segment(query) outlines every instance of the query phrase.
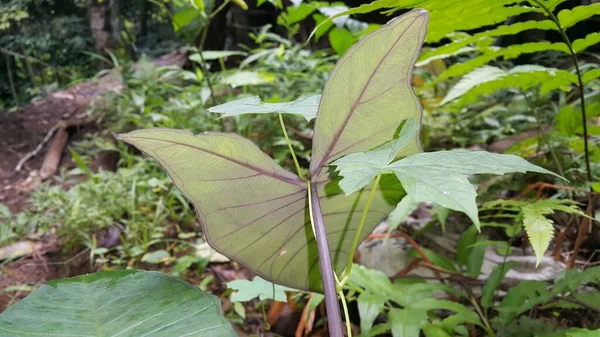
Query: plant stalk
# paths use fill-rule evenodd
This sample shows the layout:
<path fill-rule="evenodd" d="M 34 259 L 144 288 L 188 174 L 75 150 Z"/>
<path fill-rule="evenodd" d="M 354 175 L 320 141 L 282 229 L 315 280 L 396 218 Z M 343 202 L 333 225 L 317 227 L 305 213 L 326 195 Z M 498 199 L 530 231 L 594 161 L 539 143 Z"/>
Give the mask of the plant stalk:
<path fill-rule="evenodd" d="M 298 176 L 303 180 L 305 180 L 300 166 L 288 135 L 284 121 L 281 113 L 278 114 L 278 115 L 282 131 L 291 154 L 297 171 Z"/>
<path fill-rule="evenodd" d="M 366 203 L 364 207 L 358 227 L 353 240 L 351 249 L 349 253 L 346 268 L 342 279 L 337 286 L 342 287 L 346 283 L 350 276 L 353 262 L 354 255 L 358 246 L 359 241 L 361 233 L 369 211 L 369 209 L 374 197 L 381 178 L 381 174 L 377 176 L 368 196 Z"/>
<path fill-rule="evenodd" d="M 340 308 L 338 303 L 336 282 L 332 264 L 328 241 L 327 234 L 321 211 L 320 202 L 317 190 L 317 186 L 308 182 L 309 211 L 311 222 L 313 226 L 315 238 L 318 250 L 321 274 L 323 279 L 323 287 L 325 298 L 325 302 L 328 320 L 329 335 L 332 337 L 343 337 L 343 331 Z"/>

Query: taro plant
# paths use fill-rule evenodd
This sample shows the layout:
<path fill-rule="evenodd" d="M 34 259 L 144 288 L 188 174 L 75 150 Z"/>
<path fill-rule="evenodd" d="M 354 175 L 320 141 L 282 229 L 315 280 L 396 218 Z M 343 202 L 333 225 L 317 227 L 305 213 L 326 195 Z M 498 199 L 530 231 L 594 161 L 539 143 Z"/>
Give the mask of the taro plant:
<path fill-rule="evenodd" d="M 423 153 L 417 136 L 422 107 L 410 84 L 414 65 L 425 37 L 428 15 L 425 10 L 413 10 L 391 21 L 362 39 L 348 50 L 331 73 L 318 106 L 310 167 L 307 171 L 300 166 L 289 141 L 281 113 L 299 114 L 310 120 L 314 112 L 316 96 L 303 96 L 295 102 L 263 105 L 258 98 L 243 99 L 212 108 L 210 111 L 230 114 L 279 112 L 282 129 L 297 169 L 296 175 L 282 168 L 250 141 L 236 134 L 212 132 L 196 135 L 184 130 L 156 129 L 139 130 L 117 136 L 157 160 L 182 192 L 194 205 L 208 241 L 217 251 L 242 264 L 263 278 L 285 286 L 324 293 L 330 336 L 342 336 L 343 329 L 337 293 L 341 300 L 350 334 L 348 312 L 342 290 L 350 275 L 353 255 L 358 245 L 403 196 L 415 202 L 432 201 L 446 207 L 464 212 L 478 225 L 475 189 L 464 175 L 483 173 L 499 174 L 530 171 L 552 173 L 515 156 L 506 156 L 482 152 L 450 151 Z M 334 165 L 341 173 L 336 175 Z"/>
<path fill-rule="evenodd" d="M 543 173 L 551 173 L 520 158 L 482 152 L 448 151 L 421 153 L 419 131 L 422 107 L 411 86 L 412 72 L 426 33 L 428 14 L 423 10 L 413 10 L 397 18 L 361 39 L 344 54 L 330 75 L 321 97 L 306 95 L 293 102 L 276 104 L 261 103 L 260 99 L 244 99 L 214 107 L 212 111 L 228 114 L 277 112 L 297 170 L 297 175 L 285 170 L 250 141 L 236 134 L 211 132 L 195 135 L 188 131 L 159 128 L 134 131 L 116 136 L 154 158 L 166 171 L 182 194 L 194 205 L 208 242 L 218 251 L 252 270 L 262 278 L 284 286 L 324 293 L 330 336 L 340 337 L 343 333 L 342 319 L 338 299 L 339 294 L 344 311 L 348 335 L 351 335 L 347 306 L 342 290 L 350 277 L 353 257 L 358 245 L 402 199 L 402 204 L 430 201 L 465 213 L 479 226 L 474 188 L 467 179 L 468 174 L 536 171 Z M 281 114 L 301 114 L 307 119 L 313 118 L 318 102 L 310 168 L 302 168 L 293 150 Z M 395 329 L 407 331 L 407 336 L 417 336 L 421 327 L 405 326 L 411 323 L 411 311 L 396 311 Z M 44 299 L 49 303 L 70 298 L 63 293 Z M 156 297 L 156 301 L 171 305 L 181 299 Z M 420 307 L 420 317 L 440 307 Z M 184 316 L 173 319 L 166 327 L 177 327 Z M 123 289 L 110 281 L 103 289 Z M 142 318 L 143 322 L 152 321 L 152 316 Z M 145 335 L 152 335 L 157 331 L 149 330 Z"/>

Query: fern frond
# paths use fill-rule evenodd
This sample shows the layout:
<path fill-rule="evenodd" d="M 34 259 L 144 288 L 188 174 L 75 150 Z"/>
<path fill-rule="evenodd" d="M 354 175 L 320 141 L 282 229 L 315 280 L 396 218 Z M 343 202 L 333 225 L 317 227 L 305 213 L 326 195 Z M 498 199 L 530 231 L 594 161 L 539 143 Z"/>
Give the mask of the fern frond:
<path fill-rule="evenodd" d="M 513 88 L 524 91 L 534 87 L 540 85 L 542 95 L 556 89 L 566 88 L 570 90 L 571 86 L 577 84 L 577 76 L 570 72 L 558 69 L 545 67 L 534 65 L 524 65 L 515 67 L 509 71 L 505 71 L 496 67 L 486 66 L 477 69 L 461 78 L 461 80 L 449 91 L 447 95 L 440 104 L 441 105 L 460 98 L 459 104 L 464 105 L 475 101 L 479 96 L 492 93 L 498 90 Z"/>
<path fill-rule="evenodd" d="M 579 22 L 589 18 L 596 14 L 600 14 L 600 3 L 595 3 L 585 6 L 579 6 L 572 9 L 567 9 L 563 10 L 558 13 L 557 17 L 563 29 L 566 29 L 574 25 Z"/>

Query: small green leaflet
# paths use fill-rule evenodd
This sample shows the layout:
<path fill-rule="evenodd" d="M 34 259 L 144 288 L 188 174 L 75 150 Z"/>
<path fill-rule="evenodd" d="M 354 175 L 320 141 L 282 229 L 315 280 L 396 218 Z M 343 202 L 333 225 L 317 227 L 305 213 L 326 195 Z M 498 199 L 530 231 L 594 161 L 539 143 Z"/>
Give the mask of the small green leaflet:
<path fill-rule="evenodd" d="M 365 186 L 380 173 L 388 165 L 395 159 L 399 151 L 408 145 L 414 139 L 418 132 L 419 128 L 419 123 L 413 118 L 407 120 L 400 133 L 399 137 L 370 151 L 353 153 L 335 161 L 331 165 L 337 166 L 337 169 L 344 178 L 340 182 L 340 186 L 347 196 L 359 190 Z"/>
<path fill-rule="evenodd" d="M 243 114 L 253 114 L 282 113 L 300 115 L 309 121 L 316 117 L 321 96 L 321 94 L 304 94 L 294 101 L 278 103 L 263 103 L 258 96 L 244 98 L 228 102 L 208 109 L 210 112 L 223 114 L 223 117 L 237 116 Z"/>
<path fill-rule="evenodd" d="M 413 213 L 417 209 L 418 203 L 415 202 L 410 195 L 406 195 L 397 205 L 394 209 L 389 215 L 387 221 L 388 223 L 389 233 L 395 229 Z"/>
<path fill-rule="evenodd" d="M 256 276 L 252 281 L 246 280 L 235 280 L 227 283 L 228 289 L 233 289 L 238 291 L 231 296 L 231 302 L 242 302 L 251 300 L 257 297 L 261 300 L 270 299 L 282 302 L 287 302 L 287 297 L 284 291 L 297 292 L 298 290 L 275 284 Z"/>
<path fill-rule="evenodd" d="M 408 195 L 416 202 L 433 202 L 447 208 L 462 212 L 469 216 L 478 229 L 480 225 L 476 201 L 476 191 L 465 175 L 474 174 L 495 174 L 500 175 L 511 172 L 517 172 L 524 173 L 528 171 L 554 175 L 560 177 L 552 172 L 530 163 L 520 157 L 513 155 L 498 154 L 481 151 L 468 151 L 464 150 L 444 151 L 414 154 L 391 164 L 381 166 L 381 159 L 377 155 L 390 145 L 385 145 L 351 158 L 357 158 L 357 165 L 353 165 L 352 160 L 339 160 L 335 162 L 343 178 L 340 182 L 340 186 L 347 195 L 360 189 L 370 182 L 372 178 L 379 174 L 393 172 L 399 179 Z M 375 165 L 369 166 L 363 162 L 365 158 L 373 158 Z M 348 167 L 357 167 L 349 171 Z"/>

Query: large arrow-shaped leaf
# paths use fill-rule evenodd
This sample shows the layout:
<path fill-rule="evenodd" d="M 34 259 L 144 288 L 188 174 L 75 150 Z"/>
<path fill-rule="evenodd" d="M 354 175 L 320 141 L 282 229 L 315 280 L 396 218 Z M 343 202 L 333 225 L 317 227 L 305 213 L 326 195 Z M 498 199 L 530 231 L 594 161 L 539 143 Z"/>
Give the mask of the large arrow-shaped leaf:
<path fill-rule="evenodd" d="M 216 250 L 248 267 L 265 279 L 298 289 L 323 290 L 317 248 L 308 217 L 307 183 L 279 166 L 250 141 L 234 134 L 208 133 L 195 136 L 183 130 L 148 129 L 117 136 L 123 140 L 132 144 L 158 161 L 168 173 L 175 184 L 194 205 L 208 241 Z M 335 181 L 331 181 L 324 167 L 333 160 L 350 152 L 365 151 L 391 140 L 399 125 L 409 117 L 420 121 L 421 106 L 410 86 L 411 73 L 425 34 L 427 13 L 416 9 L 396 19 L 361 40 L 342 57 L 331 74 L 321 100 L 313 146 L 312 182 L 316 187 L 329 240 L 329 246 L 335 271 L 341 272 L 344 268 L 366 199 L 355 196 L 345 196 Z M 373 201 L 360 238 L 364 238 L 393 207 L 403 193 L 396 179 L 396 184 L 381 184 L 379 193 Z M 419 148 L 417 139 L 408 148 L 411 153 Z"/>

